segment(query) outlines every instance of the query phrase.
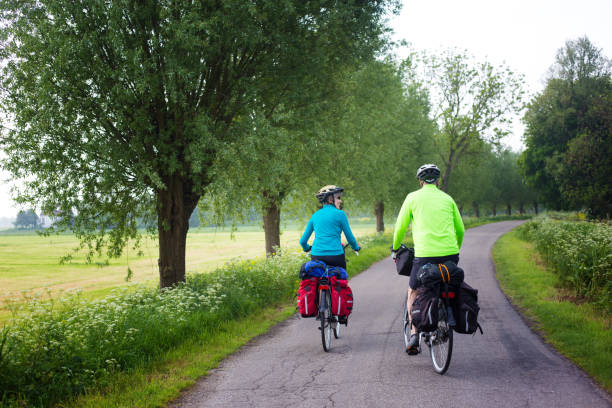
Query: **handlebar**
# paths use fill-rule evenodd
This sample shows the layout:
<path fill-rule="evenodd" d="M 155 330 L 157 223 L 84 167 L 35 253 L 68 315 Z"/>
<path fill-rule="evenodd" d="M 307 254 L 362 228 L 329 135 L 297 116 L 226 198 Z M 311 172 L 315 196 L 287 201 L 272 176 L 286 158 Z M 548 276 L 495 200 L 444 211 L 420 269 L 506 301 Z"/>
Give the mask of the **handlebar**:
<path fill-rule="evenodd" d="M 342 247 L 345 252 L 346 252 L 346 248 L 350 245 L 347 243 L 343 244 L 342 243 Z M 358 256 L 359 256 L 359 251 L 356 251 L 354 250 L 355 255 Z"/>

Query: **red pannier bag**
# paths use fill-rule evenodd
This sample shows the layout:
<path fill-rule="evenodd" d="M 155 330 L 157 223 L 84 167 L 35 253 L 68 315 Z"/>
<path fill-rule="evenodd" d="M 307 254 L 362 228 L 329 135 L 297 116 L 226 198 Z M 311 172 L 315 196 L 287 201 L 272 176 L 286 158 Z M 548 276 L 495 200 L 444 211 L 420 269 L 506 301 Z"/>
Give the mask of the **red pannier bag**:
<path fill-rule="evenodd" d="M 348 280 L 342 279 L 338 279 L 333 275 L 330 279 L 332 302 L 332 314 L 335 315 L 348 317 L 352 311 L 354 303 L 353 302 L 353 293 L 351 289 L 348 285 Z"/>
<path fill-rule="evenodd" d="M 314 277 L 302 280 L 299 287 L 297 297 L 297 306 L 302 317 L 312 317 L 316 316 L 317 312 L 316 302 L 318 278 Z"/>

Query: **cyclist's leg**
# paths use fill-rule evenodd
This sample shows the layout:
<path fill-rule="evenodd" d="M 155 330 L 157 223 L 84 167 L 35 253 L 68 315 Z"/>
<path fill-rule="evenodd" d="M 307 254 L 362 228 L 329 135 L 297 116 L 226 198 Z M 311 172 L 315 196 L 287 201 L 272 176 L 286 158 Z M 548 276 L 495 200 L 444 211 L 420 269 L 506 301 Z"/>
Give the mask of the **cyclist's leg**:
<path fill-rule="evenodd" d="M 408 302 L 407 306 L 408 316 L 412 316 L 411 315 L 412 306 L 416 297 L 416 290 L 413 289 L 409 287 L 408 290 Z M 417 332 L 416 328 L 415 327 L 411 325 L 411 334 L 416 334 Z"/>

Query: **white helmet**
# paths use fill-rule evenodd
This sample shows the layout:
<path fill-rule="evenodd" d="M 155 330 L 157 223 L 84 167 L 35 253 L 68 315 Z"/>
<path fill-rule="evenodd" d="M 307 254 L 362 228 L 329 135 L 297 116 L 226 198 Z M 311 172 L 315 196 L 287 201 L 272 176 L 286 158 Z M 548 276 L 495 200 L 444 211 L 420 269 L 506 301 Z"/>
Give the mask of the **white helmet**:
<path fill-rule="evenodd" d="M 425 164 L 418 168 L 416 175 L 417 179 L 422 180 L 428 183 L 432 183 L 436 181 L 440 176 L 440 169 L 434 164 Z"/>
<path fill-rule="evenodd" d="M 323 187 L 315 194 L 318 200 L 322 203 L 326 201 L 329 196 L 343 191 L 343 188 L 333 185 L 327 185 Z"/>

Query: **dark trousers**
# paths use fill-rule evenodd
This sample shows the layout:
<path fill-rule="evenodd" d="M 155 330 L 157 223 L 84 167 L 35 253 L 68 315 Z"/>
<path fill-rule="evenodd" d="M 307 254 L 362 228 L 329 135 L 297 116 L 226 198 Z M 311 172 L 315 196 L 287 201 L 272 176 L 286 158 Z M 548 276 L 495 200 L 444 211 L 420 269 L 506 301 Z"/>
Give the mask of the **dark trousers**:
<path fill-rule="evenodd" d="M 418 270 L 423 266 L 428 263 L 436 264 L 443 263 L 450 260 L 458 264 L 459 262 L 459 254 L 450 255 L 439 257 L 420 257 L 422 258 L 415 257 L 413 263 L 411 271 L 409 285 L 411 289 L 416 289 L 418 285 L 417 278 Z"/>
<path fill-rule="evenodd" d="M 311 259 L 313 260 L 317 260 L 325 262 L 328 266 L 337 266 L 346 269 L 346 261 L 345 254 L 328 256 L 320 256 L 312 255 L 311 253 Z"/>

